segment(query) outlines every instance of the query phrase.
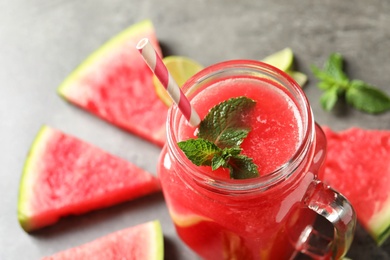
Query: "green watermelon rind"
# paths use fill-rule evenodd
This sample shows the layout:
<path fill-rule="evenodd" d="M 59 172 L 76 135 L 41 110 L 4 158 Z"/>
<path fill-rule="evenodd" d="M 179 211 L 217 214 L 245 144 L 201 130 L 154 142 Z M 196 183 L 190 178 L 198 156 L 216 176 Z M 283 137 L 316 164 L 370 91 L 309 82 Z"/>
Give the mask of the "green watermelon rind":
<path fill-rule="evenodd" d="M 67 100 L 67 93 L 71 90 L 74 85 L 73 83 L 77 82 L 82 76 L 87 74 L 87 72 L 93 68 L 98 67 L 104 56 L 108 54 L 111 54 L 113 50 L 125 43 L 127 40 L 135 35 L 143 33 L 147 30 L 154 30 L 152 22 L 149 20 L 145 20 L 129 27 L 109 40 L 105 43 L 99 48 L 91 54 L 74 70 L 70 74 L 60 85 L 57 90 L 58 94 L 66 100 Z"/>
<path fill-rule="evenodd" d="M 382 210 L 378 212 L 373 216 L 372 217 L 367 224 L 371 234 L 374 238 L 379 246 L 383 244 L 385 241 L 390 235 L 390 196 L 387 201 L 383 204 L 382 209 Z"/>
<path fill-rule="evenodd" d="M 36 225 L 29 215 L 30 210 L 29 198 L 31 198 L 31 195 L 29 191 L 31 191 L 37 175 L 34 175 L 35 169 L 34 167 L 39 167 L 39 159 L 45 148 L 46 140 L 50 139 L 50 135 L 51 131 L 47 125 L 43 125 L 37 134 L 31 146 L 24 165 L 19 187 L 18 208 L 18 220 L 20 224 L 24 230 L 29 231 L 34 229 Z"/>
<path fill-rule="evenodd" d="M 156 256 L 155 260 L 159 259 L 160 260 L 164 259 L 164 242 L 163 233 L 160 221 L 159 220 L 155 220 L 151 223 L 152 225 L 152 227 L 155 232 L 155 238 L 156 239 L 152 240 L 156 242 L 154 249 L 155 247 L 156 251 L 153 255 L 153 253 L 151 253 L 152 256 Z"/>

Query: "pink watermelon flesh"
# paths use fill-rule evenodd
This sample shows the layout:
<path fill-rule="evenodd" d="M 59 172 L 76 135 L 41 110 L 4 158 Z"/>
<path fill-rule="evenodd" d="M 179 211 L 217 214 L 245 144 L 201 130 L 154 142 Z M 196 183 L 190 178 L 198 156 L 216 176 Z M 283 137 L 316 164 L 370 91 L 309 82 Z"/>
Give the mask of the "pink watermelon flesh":
<path fill-rule="evenodd" d="M 43 258 L 42 260 L 76 260 L 106 259 L 112 260 L 116 259 L 121 260 L 163 260 L 163 237 L 160 224 L 158 221 L 152 221 L 112 233 L 83 245 L 59 252 L 51 256 Z"/>
<path fill-rule="evenodd" d="M 79 66 L 63 83 L 59 89 L 59 94 L 72 103 L 113 124 L 137 135 L 161 147 L 165 142 L 165 123 L 167 112 L 167 108 L 157 96 L 154 89 L 152 73 L 135 47 L 140 39 L 147 37 L 161 56 L 160 48 L 151 21 L 145 21 L 134 25 L 113 38 L 94 53 Z"/>
<path fill-rule="evenodd" d="M 379 244 L 383 243 L 390 233 L 390 131 L 381 130 L 365 130 L 357 128 L 353 128 L 337 133 L 326 127 L 323 128 L 327 138 L 328 146 L 327 158 L 325 164 L 325 171 L 318 177 L 346 196 L 356 210 L 358 220 Z"/>
<path fill-rule="evenodd" d="M 18 216 L 20 224 L 27 232 L 55 223 L 60 217 L 72 214 L 81 214 L 96 209 L 105 207 L 136 198 L 160 190 L 160 184 L 158 179 L 149 173 L 122 159 L 114 156 L 102 150 L 76 138 L 49 127 L 44 126 L 37 137 L 27 159 L 20 185 L 18 209 Z"/>

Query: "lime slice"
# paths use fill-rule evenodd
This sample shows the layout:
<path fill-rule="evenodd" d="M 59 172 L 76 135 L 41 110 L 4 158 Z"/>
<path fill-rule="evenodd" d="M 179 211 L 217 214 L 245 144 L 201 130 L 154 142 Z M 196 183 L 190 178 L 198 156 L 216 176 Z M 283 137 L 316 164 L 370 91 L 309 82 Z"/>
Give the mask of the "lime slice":
<path fill-rule="evenodd" d="M 171 74 L 173 78 L 180 87 L 192 76 L 201 70 L 204 67 L 192 59 L 186 57 L 180 56 L 168 56 L 163 58 L 163 62 L 166 66 L 168 70 Z M 153 75 L 153 81 L 157 95 L 167 106 L 171 105 L 173 101 L 172 100 L 158 79 Z"/>
<path fill-rule="evenodd" d="M 288 74 L 302 87 L 304 86 L 307 81 L 308 78 L 307 75 L 298 71 L 287 71 Z"/>
<path fill-rule="evenodd" d="M 266 63 L 276 67 L 283 71 L 287 71 L 287 70 L 291 69 L 293 62 L 293 53 L 291 49 L 290 48 L 286 48 L 282 50 L 272 54 L 263 59 L 262 61 Z"/>
<path fill-rule="evenodd" d="M 173 221 L 177 226 L 183 227 L 187 227 L 195 225 L 203 221 L 213 221 L 209 219 L 208 218 L 197 215 L 191 214 L 186 215 L 175 213 L 174 211 L 170 211 L 170 214 Z"/>

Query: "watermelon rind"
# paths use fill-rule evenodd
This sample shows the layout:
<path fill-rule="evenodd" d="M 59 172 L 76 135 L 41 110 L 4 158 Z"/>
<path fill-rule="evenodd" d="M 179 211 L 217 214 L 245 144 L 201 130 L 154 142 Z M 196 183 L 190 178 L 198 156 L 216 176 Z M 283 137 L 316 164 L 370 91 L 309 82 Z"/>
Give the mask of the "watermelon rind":
<path fill-rule="evenodd" d="M 381 211 L 376 213 L 370 220 L 368 224 L 369 228 L 368 230 L 372 233 L 371 235 L 373 236 L 379 246 L 383 244 L 385 241 L 390 235 L 390 197 L 383 206 L 382 210 Z"/>
<path fill-rule="evenodd" d="M 141 33 L 149 28 L 153 28 L 153 23 L 149 20 L 145 20 L 129 27 L 117 35 L 113 38 L 109 40 L 84 60 L 60 85 L 57 90 L 59 95 L 66 99 L 66 93 L 78 79 L 93 67 L 98 66 L 99 62 L 105 54 L 110 54 L 116 47 L 120 46 L 132 35 L 136 35 Z"/>
<path fill-rule="evenodd" d="M 162 229 L 160 221 L 156 220 L 152 222 L 151 229 L 154 230 L 155 234 L 155 239 L 153 240 L 156 243 L 154 247 L 150 247 L 156 251 L 154 252 L 150 252 L 150 256 L 153 256 L 153 259 L 160 260 L 164 259 L 164 241 Z"/>
<path fill-rule="evenodd" d="M 37 175 L 33 174 L 35 171 L 35 167 L 39 167 L 39 163 L 36 163 L 41 156 L 46 144 L 46 140 L 50 138 L 50 128 L 45 125 L 41 127 L 32 144 L 24 165 L 20 183 L 19 191 L 18 206 L 18 218 L 19 222 L 23 229 L 27 231 L 31 230 L 35 228 L 34 224 L 28 214 L 30 211 L 29 205 L 30 191 L 32 191 L 32 187 L 35 182 Z"/>

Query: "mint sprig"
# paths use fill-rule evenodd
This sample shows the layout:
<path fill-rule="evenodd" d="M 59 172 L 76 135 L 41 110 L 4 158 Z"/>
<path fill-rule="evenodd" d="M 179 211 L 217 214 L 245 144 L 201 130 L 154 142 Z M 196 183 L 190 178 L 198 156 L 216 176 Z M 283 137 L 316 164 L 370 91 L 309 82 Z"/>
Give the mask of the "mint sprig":
<path fill-rule="evenodd" d="M 257 177 L 259 175 L 257 167 L 251 158 L 241 154 L 242 149 L 239 147 L 250 131 L 250 127 L 246 126 L 243 120 L 244 116 L 257 104 L 254 100 L 244 97 L 237 97 L 224 101 L 212 108 L 206 116 L 201 122 L 199 126 L 198 138 L 182 141 L 178 143 L 179 148 L 184 152 L 188 159 L 198 166 L 211 166 L 213 171 L 221 167 L 228 168 L 230 172 L 230 177 L 236 179 L 241 179 Z"/>
<path fill-rule="evenodd" d="M 343 70 L 343 57 L 338 53 L 332 53 L 329 57 L 322 69 L 312 65 L 312 72 L 319 80 L 318 87 L 324 91 L 320 99 L 320 102 L 324 110 L 328 111 L 332 110 L 340 98 L 345 98 L 348 104 L 361 111 L 372 114 L 376 114 L 384 112 L 390 109 L 390 97 L 383 91 L 360 80 L 350 80 Z"/>

